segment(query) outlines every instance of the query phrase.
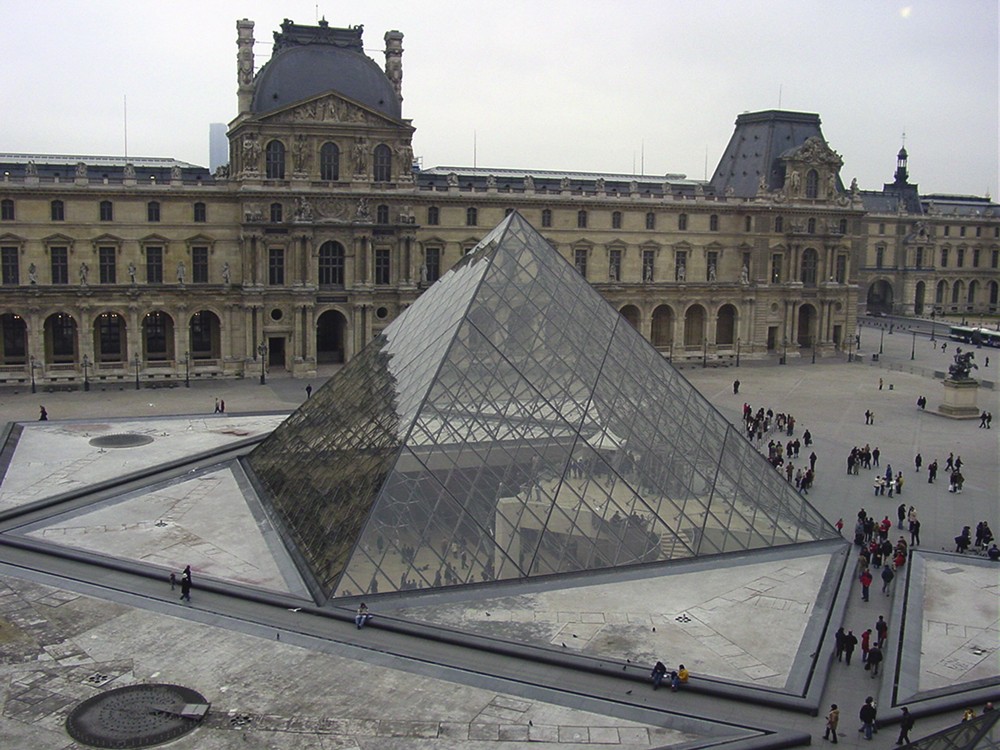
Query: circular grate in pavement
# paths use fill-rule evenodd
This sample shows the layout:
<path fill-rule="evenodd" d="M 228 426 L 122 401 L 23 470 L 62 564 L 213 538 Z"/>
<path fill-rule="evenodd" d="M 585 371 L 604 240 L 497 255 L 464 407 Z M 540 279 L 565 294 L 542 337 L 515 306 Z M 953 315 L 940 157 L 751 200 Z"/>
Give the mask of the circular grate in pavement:
<path fill-rule="evenodd" d="M 131 433 L 120 433 L 92 438 L 89 442 L 89 444 L 96 447 L 111 448 L 127 448 L 140 446 L 148 444 L 154 441 L 153 437 L 146 435 Z"/>
<path fill-rule="evenodd" d="M 193 731 L 207 711 L 208 705 L 204 697 L 195 691 L 181 686 L 162 684 L 138 684 L 111 690 L 90 698 L 77 706 L 66 719 L 66 728 L 71 737 L 82 744 L 103 748 L 142 748 L 166 742 Z"/>

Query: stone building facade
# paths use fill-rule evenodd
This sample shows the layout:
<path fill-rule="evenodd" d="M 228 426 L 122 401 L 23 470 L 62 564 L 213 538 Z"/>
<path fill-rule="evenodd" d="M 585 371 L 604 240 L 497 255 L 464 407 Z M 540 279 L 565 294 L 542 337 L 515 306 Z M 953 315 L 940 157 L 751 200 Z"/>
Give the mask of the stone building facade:
<path fill-rule="evenodd" d="M 230 163 L 216 172 L 170 159 L 0 154 L 0 382 L 76 387 L 85 381 L 156 383 L 281 371 L 311 378 L 323 364 L 347 361 L 512 210 L 521 212 L 667 358 L 705 364 L 763 357 L 827 356 L 851 345 L 859 307 L 913 313 L 996 310 L 999 213 L 990 199 L 921 196 L 903 177 L 877 193 L 843 185 L 840 156 L 826 142 L 815 114 L 775 111 L 742 114 L 712 179 L 450 167 L 418 168 L 412 150 L 413 124 L 402 116 L 402 33 L 386 32 L 383 65 L 364 55 L 361 29 L 282 23 L 270 60 L 255 72 L 253 22 L 237 22 L 237 115 L 229 125 Z"/>

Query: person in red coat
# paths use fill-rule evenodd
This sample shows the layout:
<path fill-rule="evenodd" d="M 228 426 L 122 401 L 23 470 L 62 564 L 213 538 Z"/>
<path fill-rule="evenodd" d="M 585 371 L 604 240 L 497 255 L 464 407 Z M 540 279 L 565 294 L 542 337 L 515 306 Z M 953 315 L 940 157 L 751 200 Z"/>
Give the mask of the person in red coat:
<path fill-rule="evenodd" d="M 862 597 L 865 602 L 869 601 L 869 589 L 872 582 L 873 578 L 869 570 L 865 568 L 862 572 L 859 579 L 862 587 Z"/>

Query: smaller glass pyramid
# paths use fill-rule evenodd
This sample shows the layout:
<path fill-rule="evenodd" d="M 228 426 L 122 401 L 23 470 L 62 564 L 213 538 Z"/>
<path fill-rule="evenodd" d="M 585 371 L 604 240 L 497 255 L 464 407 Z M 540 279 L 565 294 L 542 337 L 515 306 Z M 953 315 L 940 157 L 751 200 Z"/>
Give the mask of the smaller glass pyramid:
<path fill-rule="evenodd" d="M 247 458 L 251 475 L 320 599 L 583 571 L 836 538 L 840 536 L 655 349 L 610 306 L 520 215 L 513 213 L 272 434 Z"/>

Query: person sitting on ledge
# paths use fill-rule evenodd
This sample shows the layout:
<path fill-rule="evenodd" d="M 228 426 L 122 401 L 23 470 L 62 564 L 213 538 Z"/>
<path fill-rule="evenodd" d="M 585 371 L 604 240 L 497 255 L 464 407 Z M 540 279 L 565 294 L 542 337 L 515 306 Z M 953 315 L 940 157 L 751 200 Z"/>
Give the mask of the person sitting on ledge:
<path fill-rule="evenodd" d="M 680 664 L 678 670 L 671 673 L 671 690 L 676 692 L 679 687 L 687 684 L 689 677 L 689 673 L 683 664 Z"/>
<path fill-rule="evenodd" d="M 358 629 L 362 629 L 365 625 L 372 617 L 366 604 L 363 602 L 359 605 L 355 620 L 355 622 Z"/>

